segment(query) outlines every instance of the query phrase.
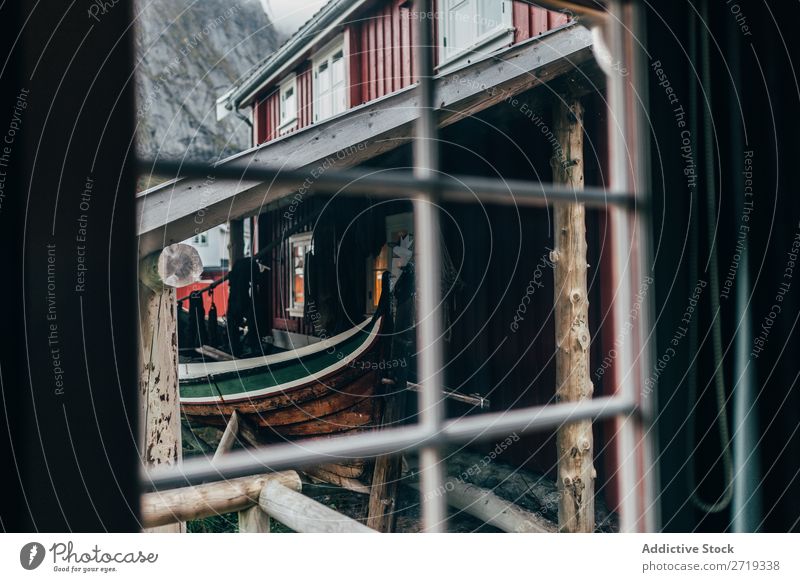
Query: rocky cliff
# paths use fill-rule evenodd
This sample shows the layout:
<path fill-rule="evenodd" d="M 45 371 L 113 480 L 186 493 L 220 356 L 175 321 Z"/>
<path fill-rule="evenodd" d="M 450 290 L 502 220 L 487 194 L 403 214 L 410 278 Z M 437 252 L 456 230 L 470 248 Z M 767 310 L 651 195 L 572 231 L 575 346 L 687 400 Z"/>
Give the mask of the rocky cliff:
<path fill-rule="evenodd" d="M 251 128 L 241 119 L 231 114 L 220 122 L 216 122 L 215 99 L 255 64 L 273 53 L 281 39 L 257 0 L 136 0 L 136 29 L 138 150 L 141 156 L 178 158 L 208 161 L 216 160 L 246 148 L 250 145 Z"/>

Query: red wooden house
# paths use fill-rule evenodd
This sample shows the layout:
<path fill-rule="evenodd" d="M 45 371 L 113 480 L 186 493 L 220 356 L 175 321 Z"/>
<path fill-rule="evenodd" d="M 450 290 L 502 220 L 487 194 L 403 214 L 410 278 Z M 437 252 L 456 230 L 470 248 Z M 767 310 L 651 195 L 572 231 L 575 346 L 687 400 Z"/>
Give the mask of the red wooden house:
<path fill-rule="evenodd" d="M 270 294 L 259 314 L 259 328 L 276 342 L 296 346 L 345 329 L 373 310 L 380 292 L 380 272 L 396 265 L 396 250 L 413 231 L 410 203 L 355 200 L 335 196 L 310 196 L 316 179 L 330 166 L 374 165 L 376 172 L 412 166 L 407 134 L 382 124 L 383 118 L 412 108 L 414 17 L 435 20 L 437 79 L 452 106 L 441 125 L 442 168 L 449 173 L 551 182 L 553 149 L 550 112 L 560 93 L 583 95 L 586 102 L 586 184 L 603 185 L 606 173 L 605 107 L 601 97 L 604 79 L 591 52 L 591 33 L 572 22 L 571 15 L 549 11 L 521 1 L 439 0 L 433 14 L 419 15 L 407 0 L 332 0 L 279 49 L 218 101 L 218 112 L 241 110 L 252 115 L 254 149 L 243 155 L 311 169 L 305 186 L 291 196 L 273 196 L 268 185 L 256 227 L 256 244 L 261 247 L 281 241 L 268 258 Z M 545 209 L 444 204 L 442 242 L 450 273 L 442 275 L 446 286 L 447 386 L 488 397 L 496 411 L 554 402 L 553 280 L 548 255 L 552 243 L 551 214 Z M 603 212 L 589 215 L 590 297 L 593 362 L 602 362 L 615 336 L 608 316 L 613 289 L 601 270 L 608 269 Z M 505 454 L 511 459 L 548 473 L 556 468 L 553 435 L 532 435 Z M 282 241 L 284 231 L 307 221 L 304 231 Z M 309 276 L 326 292 L 307 297 Z M 603 372 L 593 374 L 596 395 L 603 394 Z M 598 490 L 604 494 L 603 456 L 600 451 Z M 306 154 L 319 162 L 306 166 L 294 161 Z M 308 270 L 307 256 L 329 269 Z M 310 155 L 309 150 L 329 151 L 327 156 Z"/>

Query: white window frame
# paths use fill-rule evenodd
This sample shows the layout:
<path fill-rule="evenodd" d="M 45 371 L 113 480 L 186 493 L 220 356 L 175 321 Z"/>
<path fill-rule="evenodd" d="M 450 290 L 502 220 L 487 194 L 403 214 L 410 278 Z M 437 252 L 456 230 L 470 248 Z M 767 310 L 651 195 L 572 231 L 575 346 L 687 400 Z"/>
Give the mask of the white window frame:
<path fill-rule="evenodd" d="M 468 2 L 474 4 L 473 19 L 477 30 L 479 16 L 477 9 L 479 0 L 440 0 L 440 9 L 438 15 L 438 39 L 440 50 L 440 57 L 437 72 L 447 72 L 468 64 L 484 55 L 509 44 L 513 41 L 514 32 L 511 0 L 502 0 L 502 15 L 501 20 L 495 28 L 478 36 L 477 31 L 473 42 L 466 46 L 455 49 L 447 45 L 447 39 L 453 37 L 453 32 L 450 28 L 450 20 L 447 13 L 450 8 L 463 2 Z"/>
<path fill-rule="evenodd" d="M 349 78 L 348 53 L 344 39 L 344 35 L 339 35 L 321 50 L 316 53 L 312 58 L 313 111 L 313 116 L 314 122 L 323 121 L 344 112 L 350 107 L 349 96 Z M 319 66 L 327 62 L 332 72 L 332 57 L 341 50 L 344 69 L 344 91 L 345 97 L 342 111 L 337 111 L 333 99 L 334 92 L 332 86 L 325 98 L 331 98 L 330 108 L 331 112 L 330 116 L 323 117 L 320 115 L 322 98 L 320 91 L 318 80 L 318 70 Z"/>
<path fill-rule="evenodd" d="M 297 89 L 296 74 L 292 74 L 281 82 L 279 90 L 279 118 L 278 134 L 282 135 L 297 128 L 298 112 L 299 106 Z M 292 90 L 295 103 L 293 115 L 288 116 L 285 110 L 284 95 L 290 90 Z"/>
<path fill-rule="evenodd" d="M 288 294 L 288 307 L 286 310 L 291 317 L 302 317 L 304 314 L 304 308 L 305 302 L 296 302 L 294 292 L 294 279 L 295 275 L 294 270 L 295 248 L 301 245 L 306 248 L 306 254 L 313 251 L 312 232 L 306 232 L 293 235 L 289 238 L 288 252 L 289 254 L 289 266 L 290 272 Z M 305 258 L 304 260 L 304 284 L 305 286 Z"/>

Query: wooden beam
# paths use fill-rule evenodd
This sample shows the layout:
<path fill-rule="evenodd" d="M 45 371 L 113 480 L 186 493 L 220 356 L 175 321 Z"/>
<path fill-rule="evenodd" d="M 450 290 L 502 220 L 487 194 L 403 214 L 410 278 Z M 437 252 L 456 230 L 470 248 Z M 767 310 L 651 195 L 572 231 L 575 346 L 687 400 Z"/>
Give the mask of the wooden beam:
<path fill-rule="evenodd" d="M 293 471 L 270 473 L 160 492 L 149 493 L 142 496 L 141 503 L 142 516 L 145 527 L 153 527 L 207 517 L 246 509 L 259 502 L 259 497 L 266 484 L 272 482 L 279 483 L 282 488 L 297 491 L 301 491 L 302 485 L 299 475 Z"/>
<path fill-rule="evenodd" d="M 555 524 L 539 514 L 528 511 L 517 505 L 498 496 L 490 490 L 467 483 L 457 479 L 450 479 L 445 484 L 447 503 L 505 532 L 512 533 L 557 533 L 557 528 Z M 412 487 L 419 489 L 418 483 L 413 483 Z"/>
<path fill-rule="evenodd" d="M 351 167 L 409 141 L 418 112 L 418 94 L 413 86 L 352 109 L 343 114 L 228 158 L 222 164 L 265 165 L 287 169 L 308 169 L 312 187 L 314 177 L 332 167 L 341 168 Z M 592 60 L 591 35 L 585 28 L 573 25 L 515 45 L 496 55 L 486 57 L 459 71 L 439 77 L 436 81 L 436 97 L 440 105 L 439 124 L 445 126 L 497 104 L 533 87 L 547 83 Z M 137 197 L 138 230 L 141 255 L 147 254 L 168 244 L 181 241 L 230 220 L 259 213 L 266 206 L 299 188 L 274 187 L 256 180 L 217 181 L 210 178 L 205 180 L 193 179 L 178 179 L 142 193 Z"/>
<path fill-rule="evenodd" d="M 239 431 L 239 418 L 238 413 L 234 411 L 228 422 L 218 445 L 212 460 L 216 461 L 224 454 L 231 450 L 237 439 Z"/>
<path fill-rule="evenodd" d="M 590 376 L 590 333 L 588 325 L 587 254 L 584 204 L 576 203 L 560 203 L 555 206 L 554 249 L 550 255 L 554 266 L 554 306 L 556 350 L 556 397 L 558 402 L 578 402 L 592 397 L 593 385 Z M 593 532 L 595 528 L 593 446 L 592 424 L 589 419 L 560 426 L 557 435 L 559 506 L 559 529 L 564 532 Z M 584 184 L 583 141 L 583 106 L 577 97 L 556 101 L 553 112 L 553 131 L 558 141 L 552 160 L 555 182 L 567 185 L 576 190 L 582 189 Z"/>
<path fill-rule="evenodd" d="M 278 482 L 272 481 L 264 486 L 259 498 L 259 505 L 263 511 L 295 531 L 302 533 L 378 533 L 363 524 L 332 509 Z"/>

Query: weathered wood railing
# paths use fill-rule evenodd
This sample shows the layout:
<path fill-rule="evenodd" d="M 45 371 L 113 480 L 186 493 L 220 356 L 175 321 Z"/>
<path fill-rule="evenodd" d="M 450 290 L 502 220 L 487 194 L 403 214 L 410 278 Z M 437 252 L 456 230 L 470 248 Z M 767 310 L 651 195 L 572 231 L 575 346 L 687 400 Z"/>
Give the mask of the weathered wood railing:
<path fill-rule="evenodd" d="M 150 528 L 232 512 L 240 512 L 240 532 L 269 531 L 263 527 L 267 516 L 273 517 L 294 531 L 306 533 L 378 533 L 359 522 L 332 509 L 302 494 L 302 483 L 296 471 L 287 471 L 259 475 L 160 492 L 147 493 L 143 496 L 141 507 L 143 527 Z"/>

